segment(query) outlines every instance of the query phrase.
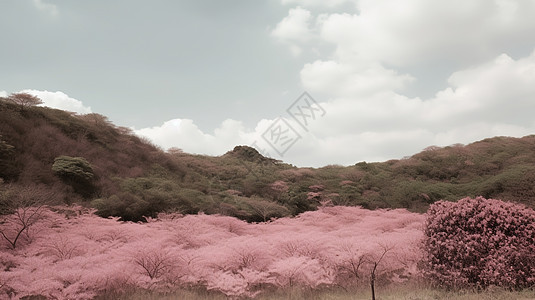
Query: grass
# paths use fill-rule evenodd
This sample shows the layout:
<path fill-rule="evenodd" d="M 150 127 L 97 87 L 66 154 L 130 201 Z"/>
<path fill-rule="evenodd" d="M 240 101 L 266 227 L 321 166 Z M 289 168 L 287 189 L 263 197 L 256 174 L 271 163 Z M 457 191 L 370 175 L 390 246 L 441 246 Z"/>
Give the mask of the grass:
<path fill-rule="evenodd" d="M 376 290 L 376 300 L 383 300 L 461 300 L 535 300 L 535 290 L 529 289 L 522 291 L 508 291 L 500 289 L 496 289 L 479 292 L 466 290 L 456 291 L 449 291 L 427 288 L 417 288 L 413 286 L 397 286 Z M 371 299 L 371 294 L 369 290 L 346 291 L 341 289 L 323 290 L 319 291 L 295 288 L 293 289 L 275 290 L 261 294 L 253 299 L 260 300 L 274 300 L 278 299 L 297 300 L 301 299 L 314 300 L 367 300 Z M 109 300 L 113 299 L 122 300 L 194 300 L 210 299 L 217 300 L 234 299 L 225 296 L 219 293 L 202 290 L 188 290 L 184 289 L 168 293 L 159 293 L 147 291 L 133 291 L 120 295 L 113 295 L 101 296 L 96 300 Z"/>

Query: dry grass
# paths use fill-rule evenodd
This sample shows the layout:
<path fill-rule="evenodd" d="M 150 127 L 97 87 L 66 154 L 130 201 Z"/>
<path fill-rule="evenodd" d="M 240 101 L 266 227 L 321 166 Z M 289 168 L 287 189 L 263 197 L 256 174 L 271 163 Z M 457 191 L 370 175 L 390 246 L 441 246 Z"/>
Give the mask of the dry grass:
<path fill-rule="evenodd" d="M 378 288 L 376 292 L 376 299 L 379 300 L 482 300 L 514 300 L 518 299 L 527 300 L 535 300 L 535 290 L 514 291 L 514 292 L 499 289 L 495 289 L 482 292 L 470 291 L 448 291 L 410 286 L 396 286 L 387 288 Z M 274 300 L 278 299 L 293 300 L 305 299 L 310 300 L 368 300 L 372 298 L 369 290 L 346 291 L 339 289 L 316 291 L 296 288 L 295 289 L 275 290 L 262 294 L 255 298 L 258 300 Z M 210 292 L 202 290 L 180 290 L 169 293 L 158 293 L 143 291 L 131 292 L 120 296 L 116 295 L 111 295 L 99 297 L 98 300 L 106 300 L 110 299 L 125 300 L 194 300 L 212 299 L 217 300 L 231 299 L 219 293 Z"/>

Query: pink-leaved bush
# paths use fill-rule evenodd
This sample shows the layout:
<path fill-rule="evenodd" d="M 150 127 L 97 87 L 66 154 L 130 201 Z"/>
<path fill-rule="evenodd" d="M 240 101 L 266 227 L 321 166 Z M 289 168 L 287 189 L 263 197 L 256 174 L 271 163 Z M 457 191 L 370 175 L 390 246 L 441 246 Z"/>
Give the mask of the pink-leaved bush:
<path fill-rule="evenodd" d="M 455 202 L 440 201 L 430 206 L 427 216 L 424 245 L 426 254 L 425 265 L 425 273 L 436 284 L 452 288 L 467 287 L 477 287 L 500 286 L 508 288 L 525 288 L 535 285 L 535 211 L 520 204 L 510 203 L 492 199 L 476 198 L 465 198 Z"/>
<path fill-rule="evenodd" d="M 423 254 L 418 247 L 423 235 L 422 230 L 424 215 L 401 210 L 381 210 L 371 211 L 356 207 L 334 207 L 322 207 L 317 211 L 304 213 L 294 218 L 283 218 L 270 222 L 251 224 L 230 217 L 211 215 L 195 215 L 163 214 L 155 218 L 147 218 L 147 223 L 120 222 L 117 218 L 103 219 L 80 207 L 68 208 L 43 208 L 41 217 L 31 225 L 30 238 L 14 248 L 8 240 L 0 240 L 0 299 L 19 299 L 29 296 L 43 296 L 49 299 L 91 299 L 98 295 L 141 289 L 155 291 L 168 291 L 193 287 L 216 291 L 231 297 L 252 297 L 266 290 L 291 287 L 317 289 L 339 286 L 368 290 L 372 275 L 379 289 L 383 283 L 405 281 L 418 276 L 416 264 Z M 11 232 L 16 222 L 0 223 L 3 232 Z"/>

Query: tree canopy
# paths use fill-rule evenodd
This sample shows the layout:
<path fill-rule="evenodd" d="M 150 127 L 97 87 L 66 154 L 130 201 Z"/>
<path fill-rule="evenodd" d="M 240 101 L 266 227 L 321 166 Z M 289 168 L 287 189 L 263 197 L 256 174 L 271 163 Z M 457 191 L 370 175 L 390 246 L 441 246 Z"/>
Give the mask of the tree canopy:
<path fill-rule="evenodd" d="M 32 95 L 28 93 L 12 93 L 7 99 L 11 102 L 16 104 L 20 106 L 20 110 L 24 110 L 27 107 L 31 106 L 35 106 L 44 103 L 41 99 L 36 96 Z"/>

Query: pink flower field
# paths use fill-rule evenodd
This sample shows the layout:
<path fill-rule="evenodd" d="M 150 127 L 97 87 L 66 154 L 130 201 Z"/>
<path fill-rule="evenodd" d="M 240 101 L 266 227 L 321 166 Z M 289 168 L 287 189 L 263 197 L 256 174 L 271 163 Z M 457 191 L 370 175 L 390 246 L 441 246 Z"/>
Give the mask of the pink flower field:
<path fill-rule="evenodd" d="M 264 223 L 250 224 L 227 216 L 163 214 L 154 219 L 148 218 L 147 223 L 122 222 L 116 219 L 103 219 L 80 207 L 36 207 L 22 209 L 3 219 L 1 230 L 2 236 L 0 258 L 0 299 L 18 299 L 32 295 L 40 295 L 50 299 L 90 299 L 104 293 L 125 291 L 129 289 L 143 289 L 153 291 L 171 291 L 182 288 L 194 287 L 219 292 L 228 296 L 253 297 L 267 290 L 292 287 L 319 289 L 335 286 L 369 289 L 370 280 L 381 282 L 404 282 L 419 277 L 417 263 L 422 259 L 421 244 L 426 216 L 400 209 L 371 211 L 356 207 L 324 207 L 317 211 L 304 213 L 294 218 L 284 218 Z"/>

